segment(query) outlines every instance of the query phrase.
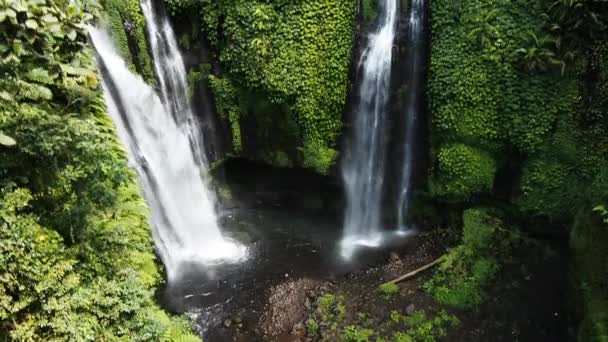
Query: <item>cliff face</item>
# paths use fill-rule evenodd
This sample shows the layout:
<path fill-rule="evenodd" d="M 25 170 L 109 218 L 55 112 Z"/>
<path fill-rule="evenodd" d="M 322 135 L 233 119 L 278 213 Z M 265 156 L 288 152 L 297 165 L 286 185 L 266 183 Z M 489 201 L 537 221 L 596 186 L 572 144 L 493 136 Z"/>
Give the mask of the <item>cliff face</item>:
<path fill-rule="evenodd" d="M 597 4 L 580 2 L 576 6 L 571 3 L 496 1 L 490 2 L 437 0 L 432 2 L 432 49 L 428 93 L 433 118 L 431 134 L 433 161 L 429 184 L 430 195 L 436 200 L 467 206 L 500 206 L 509 218 L 523 230 L 543 236 L 566 238 L 569 232 L 573 255 L 574 286 L 580 299 L 582 324 L 579 337 L 581 341 L 599 340 L 606 337 L 605 292 L 599 284 L 603 281 L 598 261 L 605 260 L 607 242 L 599 215 L 593 213 L 593 207 L 607 202 L 608 137 L 608 106 L 597 95 L 606 91 L 606 27 L 582 24 L 588 17 L 597 19 L 596 23 L 606 19 L 606 10 Z"/>
<path fill-rule="evenodd" d="M 328 173 L 336 161 L 338 140 L 343 129 L 342 118 L 349 90 L 351 58 L 355 34 L 355 16 L 357 5 L 354 0 L 335 1 L 289 1 L 204 1 L 186 5 L 176 1 L 166 1 L 167 7 L 178 27 L 179 40 L 190 64 L 193 86 L 199 83 L 210 90 L 218 120 L 229 135 L 225 150 L 227 156 L 239 156 L 277 166 L 302 166 L 313 169 L 320 173 Z"/>
<path fill-rule="evenodd" d="M 578 6 L 551 6 L 550 1 L 529 2 L 501 0 L 491 2 L 435 0 L 430 3 L 430 53 L 426 94 L 429 109 L 423 117 L 416 167 L 420 196 L 416 196 L 413 211 L 418 220 L 445 223 L 444 208 L 452 208 L 458 218 L 463 208 L 478 206 L 501 206 L 509 220 L 541 235 L 570 236 L 576 256 L 577 285 L 587 298 L 583 309 L 589 334 L 603 334 L 603 323 L 594 317 L 602 314 L 597 303 L 599 280 L 578 272 L 586 267 L 596 273 L 605 252 L 594 255 L 584 252 L 604 246 L 603 221 L 592 209 L 607 202 L 608 138 L 606 94 L 606 33 L 591 24 L 577 25 L 578 19 L 605 17 L 606 11 L 593 2 Z M 211 159 L 241 158 L 279 167 L 302 167 L 330 177 L 330 183 L 339 184 L 338 162 L 343 133 L 349 129 L 357 98 L 357 64 L 369 27 L 375 20 L 377 4 L 376 0 L 269 0 L 163 1 L 172 18 L 186 60 L 194 105 L 206 127 Z M 400 18 L 387 130 L 390 164 L 399 165 L 399 150 L 402 136 L 407 44 L 405 38 L 409 1 L 400 1 Z M 115 3 L 111 18 L 112 26 L 135 70 L 150 79 L 145 41 L 141 41 L 141 22 L 132 7 Z M 388 189 L 395 189 L 398 167 L 387 169 Z M 561 31 L 550 29 L 555 21 Z"/>

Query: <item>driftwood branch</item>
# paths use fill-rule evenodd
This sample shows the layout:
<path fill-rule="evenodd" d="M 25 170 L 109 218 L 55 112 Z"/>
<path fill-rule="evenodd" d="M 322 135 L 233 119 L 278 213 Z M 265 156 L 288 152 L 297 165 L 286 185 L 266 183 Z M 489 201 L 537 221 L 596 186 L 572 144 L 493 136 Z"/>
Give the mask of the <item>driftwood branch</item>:
<path fill-rule="evenodd" d="M 444 260 L 444 256 L 442 256 L 434 261 L 419 268 L 415 270 L 397 278 L 388 282 L 389 283 L 397 284 L 398 283 L 408 279 L 411 278 L 415 277 L 416 275 L 429 269 L 440 263 Z"/>

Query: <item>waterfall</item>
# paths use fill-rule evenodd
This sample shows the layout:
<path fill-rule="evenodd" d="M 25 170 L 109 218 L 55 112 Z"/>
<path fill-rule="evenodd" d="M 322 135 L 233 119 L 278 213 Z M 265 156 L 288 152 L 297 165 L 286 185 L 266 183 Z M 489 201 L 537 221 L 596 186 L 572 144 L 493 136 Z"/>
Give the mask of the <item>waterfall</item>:
<path fill-rule="evenodd" d="M 422 109 L 422 93 L 424 90 L 424 84 L 423 69 L 425 56 L 424 35 L 425 13 L 425 0 L 412 0 L 409 18 L 409 27 L 408 46 L 409 50 L 408 67 L 407 91 L 405 113 L 405 130 L 403 146 L 403 162 L 401 174 L 400 190 L 397 209 L 399 230 L 404 233 L 408 229 L 406 221 L 410 205 L 412 184 L 412 178 L 415 150 L 415 145 L 417 141 L 417 133 L 418 129 L 417 125 L 418 117 Z"/>
<path fill-rule="evenodd" d="M 189 263 L 215 263 L 228 260 L 239 260 L 245 256 L 245 249 L 224 238 L 218 225 L 214 205 L 214 199 L 207 187 L 207 183 L 201 170 L 202 159 L 196 159 L 200 146 L 197 141 L 190 108 L 180 80 L 185 76 L 173 74 L 184 71 L 176 52 L 167 52 L 168 35 L 161 39 L 165 42 L 152 48 L 164 51 L 154 54 L 161 83 L 161 97 L 138 76 L 131 72 L 114 47 L 110 37 L 105 31 L 90 27 L 89 34 L 97 55 L 108 112 L 115 123 L 122 142 L 127 148 L 129 160 L 138 173 L 145 197 L 152 213 L 153 237 L 158 251 L 165 265 L 170 282 L 180 276 L 180 267 Z M 174 65 L 158 66 L 167 62 Z M 151 36 L 163 37 L 152 32 Z"/>
<path fill-rule="evenodd" d="M 194 117 L 188 96 L 187 75 L 182 57 L 179 51 L 173 30 L 166 16 L 157 16 L 151 0 L 141 0 L 141 6 L 146 22 L 146 29 L 151 52 L 152 52 L 155 71 L 160 87 L 161 99 L 177 123 L 186 127 L 190 143 L 196 158 L 197 163 L 203 167 L 206 163 L 206 159 L 199 126 Z"/>
<path fill-rule="evenodd" d="M 358 245 L 375 246 L 381 244 L 381 207 L 386 148 L 385 137 L 385 126 L 386 106 L 389 95 L 393 45 L 396 30 L 397 0 L 383 0 L 378 18 L 379 22 L 375 31 L 369 35 L 367 45 L 362 55 L 358 66 L 361 71 L 362 79 L 359 91 L 359 100 L 353 123 L 353 129 L 343 162 L 342 171 L 347 199 L 344 228 L 344 237 L 342 241 L 342 255 L 346 257 L 352 253 L 354 247 Z"/>

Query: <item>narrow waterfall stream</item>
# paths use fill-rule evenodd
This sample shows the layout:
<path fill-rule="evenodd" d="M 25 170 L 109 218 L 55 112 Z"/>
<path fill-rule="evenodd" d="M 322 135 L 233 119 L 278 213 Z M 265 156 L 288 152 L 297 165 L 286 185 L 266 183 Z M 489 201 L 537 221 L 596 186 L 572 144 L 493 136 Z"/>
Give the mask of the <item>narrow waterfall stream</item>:
<path fill-rule="evenodd" d="M 146 20 L 146 28 L 156 74 L 160 87 L 162 101 L 173 116 L 175 121 L 186 129 L 196 161 L 206 170 L 207 161 L 200 128 L 198 123 L 194 116 L 188 96 L 187 75 L 183 60 L 178 48 L 174 32 L 166 16 L 160 16 L 156 14 L 152 0 L 141 0 L 141 8 Z"/>
<path fill-rule="evenodd" d="M 155 53 L 157 69 L 162 69 L 161 65 L 171 64 L 175 69 L 170 72 L 159 73 L 158 78 L 163 79 L 162 101 L 155 91 L 140 78 L 132 73 L 117 52 L 109 35 L 101 29 L 90 28 L 89 33 L 97 54 L 98 64 L 102 75 L 104 92 L 108 111 L 117 126 L 121 140 L 127 148 L 130 161 L 137 171 L 152 215 L 151 220 L 154 227 L 153 236 L 158 251 L 166 267 L 169 282 L 179 277 L 181 266 L 191 263 L 215 263 L 228 260 L 237 260 L 245 257 L 245 249 L 225 239 L 220 232 L 215 211 L 213 198 L 202 174 L 201 159 L 197 160 L 196 136 L 197 132 L 193 131 L 192 115 L 186 100 L 178 98 L 186 95 L 171 87 L 182 84 L 173 80 L 184 76 L 175 76 L 176 70 L 183 71 L 183 65 L 178 70 L 176 65 L 182 60 L 167 60 L 171 53 Z M 171 83 L 166 79 L 168 75 L 172 77 Z M 165 44 L 170 35 L 165 35 Z M 161 36 L 152 32 L 150 36 Z"/>
<path fill-rule="evenodd" d="M 415 163 L 415 155 L 416 143 L 418 140 L 418 119 L 422 110 L 422 98 L 424 90 L 424 72 L 423 68 L 425 56 L 424 36 L 425 12 L 425 0 L 412 0 L 409 17 L 408 40 L 408 72 L 405 117 L 405 131 L 403 143 L 403 163 L 401 173 L 400 190 L 397 209 L 398 219 L 398 227 L 401 232 L 406 232 L 409 228 L 406 221 L 410 205 L 412 185 L 413 164 Z"/>
<path fill-rule="evenodd" d="M 367 45 L 358 64 L 362 75 L 362 80 L 359 91 L 359 101 L 356 111 L 350 140 L 345 152 L 342 169 L 347 199 L 344 228 L 344 235 L 342 243 L 344 257 L 348 257 L 356 246 L 378 246 L 381 242 L 381 207 L 386 148 L 385 127 L 386 110 L 390 87 L 391 67 L 398 9 L 397 0 L 383 0 L 380 5 L 379 21 L 376 31 L 370 34 Z"/>

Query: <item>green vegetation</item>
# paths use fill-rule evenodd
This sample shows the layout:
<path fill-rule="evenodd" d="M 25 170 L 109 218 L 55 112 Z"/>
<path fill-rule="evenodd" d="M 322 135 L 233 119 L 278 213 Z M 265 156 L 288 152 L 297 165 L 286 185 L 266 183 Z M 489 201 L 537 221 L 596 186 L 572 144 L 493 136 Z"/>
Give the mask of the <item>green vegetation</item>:
<path fill-rule="evenodd" d="M 510 254 L 511 244 L 517 239 L 517 232 L 507 229 L 496 214 L 487 209 L 467 209 L 463 215 L 463 229 L 462 244 L 455 248 L 447 255 L 436 273 L 423 287 L 440 303 L 463 309 L 472 309 L 478 307 L 486 298 L 485 288 L 491 281 L 499 269 L 502 259 Z"/>
<path fill-rule="evenodd" d="M 346 309 L 342 297 L 337 297 L 331 294 L 326 294 L 319 298 L 318 312 L 321 320 L 326 322 L 329 321 L 340 321 L 344 319 L 346 313 Z"/>
<path fill-rule="evenodd" d="M 378 5 L 377 0 L 363 0 L 362 2 L 361 0 L 362 6 L 362 10 L 363 16 L 366 22 L 370 23 L 374 21 L 377 17 Z"/>
<path fill-rule="evenodd" d="M 354 18 L 356 2 L 352 0 L 295 1 L 287 2 L 281 0 L 265 1 L 228 0 L 222 1 L 188 1 L 166 0 L 167 6 L 174 15 L 189 16 L 194 27 L 201 27 L 215 49 L 215 53 L 225 70 L 225 75 L 215 75 L 215 79 L 231 85 L 234 90 L 227 93 L 225 87 L 217 86 L 211 87 L 216 97 L 223 99 L 217 108 L 229 121 L 233 134 L 233 149 L 238 154 L 242 151 L 239 123 L 244 115 L 254 114 L 260 135 L 273 126 L 268 126 L 267 119 L 280 118 L 284 126 L 266 139 L 258 139 L 265 144 L 257 157 L 270 154 L 287 143 L 289 154 L 299 160 L 299 164 L 326 174 L 337 158 L 336 146 L 342 127 L 341 119 L 349 85 L 348 73 L 354 34 Z M 259 98 L 265 99 L 269 104 L 260 103 Z M 218 35 L 222 37 L 221 41 L 215 39 Z"/>
<path fill-rule="evenodd" d="M 492 189 L 509 192 L 508 219 L 524 223 L 523 228 L 550 234 L 564 226 L 569 226 L 573 254 L 573 281 L 579 295 L 581 326 L 579 341 L 595 341 L 607 337 L 608 307 L 603 299 L 608 292 L 598 284 L 608 281 L 600 265 L 608 253 L 602 220 L 592 209 L 606 202 L 608 162 L 607 88 L 606 83 L 608 73 L 606 39 L 607 9 L 598 3 L 579 0 L 552 0 L 529 2 L 501 0 L 493 1 L 458 1 L 438 0 L 431 4 L 433 38 L 429 85 L 429 102 L 433 114 L 432 145 L 434 160 L 429 189 L 435 199 L 460 207 L 485 206 L 494 196 Z M 496 246 L 510 229 L 494 217 L 501 217 L 488 209 L 468 209 L 463 216 L 463 242 L 450 253 L 426 288 L 439 302 L 462 308 L 475 308 L 485 299 L 484 288 L 499 269 L 502 257 L 474 241 L 483 241 L 488 246 Z"/>
<path fill-rule="evenodd" d="M 306 322 L 306 330 L 308 335 L 313 337 L 318 335 L 319 327 L 319 326 L 316 320 L 312 319 L 308 319 Z"/>
<path fill-rule="evenodd" d="M 122 56 L 132 70 L 138 73 L 149 83 L 155 83 L 152 59 L 148 47 L 146 36 L 144 17 L 139 4 L 139 0 L 100 0 L 104 6 L 104 10 L 100 13 L 103 21 L 107 22 L 112 34 L 115 43 L 120 51 Z"/>
<path fill-rule="evenodd" d="M 382 296 L 385 300 L 390 300 L 393 296 L 398 294 L 400 290 L 399 286 L 397 284 L 389 282 L 384 284 L 380 285 L 378 289 Z"/>
<path fill-rule="evenodd" d="M 28 341 L 195 341 L 188 323 L 170 317 L 155 305 L 154 293 L 161 280 L 151 241 L 147 207 L 141 198 L 133 173 L 127 168 L 125 155 L 119 144 L 112 124 L 105 112 L 91 51 L 87 47 L 86 25 L 92 21 L 97 8 L 91 4 L 79 7 L 66 1 L 39 0 L 35 1 L 2 0 L 0 5 L 0 131 L 3 135 L 0 150 L 0 329 L 3 340 Z"/>
<path fill-rule="evenodd" d="M 432 119 L 429 183 L 411 217 L 429 216 L 461 237 L 423 287 L 441 306 L 469 310 L 478 308 L 488 297 L 488 288 L 520 239 L 519 229 L 543 234 L 568 233 L 572 257 L 572 284 L 577 297 L 580 342 L 608 340 L 608 264 L 608 10 L 601 1 L 567 0 L 435 0 L 430 3 L 432 35 L 428 99 Z M 186 320 L 171 317 L 159 308 L 153 297 L 162 280 L 150 235 L 148 211 L 104 106 L 93 54 L 87 43 L 86 26 L 98 22 L 108 24 L 118 48 L 131 69 L 153 86 L 156 82 L 142 11 L 137 0 L 0 0 L 0 339 L 26 341 L 198 341 Z M 179 46 L 192 53 L 210 47 L 208 63 L 190 67 L 187 80 L 190 97 L 203 82 L 208 82 L 218 114 L 230 131 L 232 150 L 228 155 L 259 160 L 280 167 L 301 166 L 328 175 L 339 158 L 338 144 L 344 125 L 342 118 L 351 84 L 350 72 L 356 27 L 367 26 L 377 18 L 378 0 L 165 0 L 166 7 L 179 25 Z M 310 337 L 321 337 L 326 331 L 345 341 L 435 341 L 446 335 L 446 328 L 457 324 L 457 319 L 444 311 L 403 314 L 397 309 L 385 318 L 395 334 L 371 326 L 369 314 L 359 313 L 357 325 L 350 325 L 345 297 L 327 294 L 320 297 L 305 329 Z M 399 299 L 400 287 L 390 282 L 372 290 L 390 306 Z M 360 4 L 363 23 L 356 25 L 356 8 Z M 410 2 L 401 1 L 402 14 Z M 404 86 L 393 91 L 403 97 Z"/>
<path fill-rule="evenodd" d="M 396 310 L 392 310 L 388 320 L 382 317 L 373 317 L 366 313 L 358 312 L 355 316 L 346 311 L 346 307 L 342 303 L 346 298 L 330 294 L 325 294 L 317 300 L 317 306 L 312 316 L 306 322 L 307 336 L 316 341 L 366 342 L 371 341 L 435 342 L 446 336 L 448 329 L 460 325 L 458 318 L 444 310 L 434 311 L 417 310 L 406 314 Z"/>
<path fill-rule="evenodd" d="M 403 316 L 401 322 L 409 329 L 405 332 L 398 332 L 393 335 L 393 340 L 397 342 L 434 342 L 443 337 L 447 336 L 447 327 L 455 327 L 459 325 L 459 320 L 454 316 L 450 315 L 445 311 L 440 311 L 435 317 L 427 318 L 427 314 L 423 311 L 417 311 L 410 316 Z"/>
<path fill-rule="evenodd" d="M 485 192 L 489 192 L 492 188 L 496 171 L 496 163 L 487 152 L 462 144 L 442 146 L 437 156 L 438 162 L 437 170 L 435 179 L 431 179 L 430 186 L 432 193 L 436 196 L 454 200 L 468 200 L 472 195 Z"/>
<path fill-rule="evenodd" d="M 359 329 L 354 326 L 347 326 L 343 331 L 341 335 L 341 340 L 345 342 L 365 342 L 369 341 L 370 337 L 375 334 L 374 330 L 370 329 Z"/>

